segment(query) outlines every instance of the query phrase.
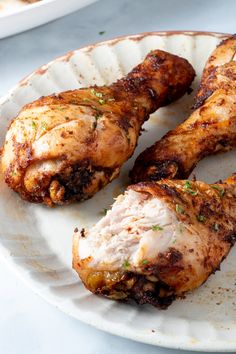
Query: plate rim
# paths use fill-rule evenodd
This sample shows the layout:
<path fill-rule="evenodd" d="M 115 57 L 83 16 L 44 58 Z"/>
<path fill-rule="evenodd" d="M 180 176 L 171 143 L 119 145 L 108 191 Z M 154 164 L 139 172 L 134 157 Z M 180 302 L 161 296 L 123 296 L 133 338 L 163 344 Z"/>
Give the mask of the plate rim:
<path fill-rule="evenodd" d="M 136 334 L 125 327 L 125 330 L 121 331 L 119 324 L 116 324 L 112 326 L 104 321 L 99 322 L 91 317 L 87 318 L 86 313 L 80 313 L 80 317 L 71 312 L 64 304 L 64 302 L 60 302 L 57 296 L 53 294 L 41 287 L 37 287 L 35 283 L 27 278 L 24 271 L 14 263 L 13 257 L 6 250 L 2 243 L 0 243 L 0 251 L 1 259 L 33 292 L 41 297 L 48 303 L 59 309 L 64 313 L 82 322 L 114 335 L 139 342 L 165 348 L 197 351 L 218 352 L 234 352 L 236 349 L 236 343 L 216 340 L 208 344 L 206 341 L 202 341 L 192 342 L 184 340 L 182 342 L 178 342 L 170 336 L 166 338 L 161 332 L 160 336 L 157 331 L 154 335 L 150 334 L 142 335 Z M 26 84 L 30 77 L 34 75 L 41 70 L 46 70 L 52 64 L 57 61 L 63 61 L 77 52 L 82 50 L 89 51 L 98 46 L 103 45 L 111 45 L 126 39 L 140 39 L 150 35 L 169 36 L 175 35 L 198 36 L 204 35 L 221 38 L 229 36 L 231 35 L 228 33 L 202 31 L 179 31 L 156 31 L 144 32 L 136 34 L 118 36 L 114 38 L 102 41 L 99 41 L 89 45 L 83 46 L 68 52 L 61 56 L 57 57 L 46 64 L 42 65 L 17 83 L 16 85 L 0 98 L 0 106 L 9 99 L 10 99 L 13 92 L 23 85 Z M 57 0 L 48 0 L 52 2 Z"/>
<path fill-rule="evenodd" d="M 4 95 L 0 97 L 0 105 L 2 105 L 12 94 L 15 90 L 22 86 L 26 85 L 28 80 L 38 72 L 43 72 L 47 70 L 50 65 L 57 61 L 62 61 L 66 60 L 72 56 L 77 52 L 82 50 L 85 51 L 91 51 L 93 48 L 107 44 L 108 45 L 112 45 L 117 43 L 125 39 L 136 39 L 143 38 L 147 36 L 157 35 L 165 37 L 175 35 L 198 36 L 202 35 L 215 37 L 220 38 L 228 37 L 232 35 L 230 33 L 206 31 L 179 30 L 174 31 L 168 31 L 162 30 L 164 31 L 153 31 L 141 32 L 136 34 L 132 34 L 117 36 L 113 38 L 102 41 L 96 41 L 91 44 L 82 46 L 71 50 L 62 55 L 56 57 L 48 62 L 41 65 L 20 80 L 10 89 Z M 45 0 L 50 2 L 54 2 L 58 0 Z M 35 5 L 34 3 L 30 5 Z"/>
<path fill-rule="evenodd" d="M 43 0 L 43 2 L 41 1 L 42 2 L 31 3 L 27 4 L 27 3 L 22 7 L 18 9 L 14 10 L 7 11 L 2 13 L 0 13 L 0 20 L 3 18 L 5 18 L 17 15 L 28 11 L 35 8 L 40 7 L 43 5 L 50 3 L 56 2 L 58 0 Z"/>

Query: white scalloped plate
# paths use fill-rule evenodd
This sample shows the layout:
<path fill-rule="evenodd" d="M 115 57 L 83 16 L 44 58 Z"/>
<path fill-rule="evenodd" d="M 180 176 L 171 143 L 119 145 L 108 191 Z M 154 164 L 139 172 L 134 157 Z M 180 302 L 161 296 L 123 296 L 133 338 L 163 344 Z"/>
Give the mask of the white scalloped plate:
<path fill-rule="evenodd" d="M 73 229 L 77 227 L 88 227 L 101 217 L 101 210 L 111 204 L 113 197 L 117 196 L 128 182 L 128 172 L 132 166 L 134 159 L 140 151 L 158 139 L 168 130 L 174 127 L 188 116 L 193 100 L 194 93 L 190 96 L 186 96 L 177 102 L 153 114 L 145 126 L 146 131 L 142 135 L 134 157 L 124 165 L 120 177 L 90 200 L 80 204 L 50 209 L 40 205 L 34 205 L 23 201 L 14 193 L 8 189 L 2 180 L 0 184 L 0 216 L 1 220 L 0 243 L 0 254 L 32 289 L 48 301 L 75 318 L 112 333 L 139 341 L 166 347 L 210 351 L 236 351 L 236 249 L 232 250 L 228 258 L 223 262 L 221 271 L 212 276 L 202 287 L 170 306 L 168 310 L 162 311 L 149 306 L 139 306 L 114 302 L 92 295 L 84 288 L 71 266 L 71 249 Z M 0 102 L 0 143 L 2 144 L 9 120 L 14 117 L 23 105 L 43 95 L 84 86 L 108 84 L 125 74 L 145 57 L 151 49 L 160 48 L 185 57 L 192 63 L 198 74 L 193 86 L 196 91 L 205 61 L 211 52 L 224 36 L 219 34 L 184 32 L 167 32 L 163 33 L 148 33 L 135 36 L 128 36 L 105 42 L 74 51 L 44 66 L 26 78 L 5 97 Z M 236 170 L 235 151 L 208 158 L 201 162 L 194 172 L 199 179 L 212 181 L 225 177 Z"/>
<path fill-rule="evenodd" d="M 30 4 L 24 3 L 23 0 L 0 0 L 0 38 L 2 38 L 30 29 L 49 22 L 86 6 L 98 0 L 67 0 L 69 1 L 61 0 L 42 0 L 38 2 Z"/>

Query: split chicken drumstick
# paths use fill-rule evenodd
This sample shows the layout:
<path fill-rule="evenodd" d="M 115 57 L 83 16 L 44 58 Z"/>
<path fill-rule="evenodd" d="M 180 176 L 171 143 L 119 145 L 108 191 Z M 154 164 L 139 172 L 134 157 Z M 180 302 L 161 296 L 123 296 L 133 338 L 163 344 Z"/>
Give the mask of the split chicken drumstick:
<path fill-rule="evenodd" d="M 148 303 L 158 307 L 165 308 L 177 297 L 200 286 L 212 273 L 218 269 L 222 261 L 227 255 L 236 238 L 236 174 L 224 182 L 210 185 L 205 183 L 196 181 L 164 180 L 157 182 L 143 182 L 129 187 L 125 194 L 118 197 L 111 209 L 98 223 L 89 230 L 75 231 L 73 251 L 73 267 L 77 271 L 85 286 L 93 293 L 103 295 L 116 300 L 132 298 L 139 304 Z"/>
<path fill-rule="evenodd" d="M 236 52 L 236 35 L 220 43 L 207 62 L 203 75 L 200 88 L 196 98 L 195 110 L 188 119 L 176 128 L 168 133 L 159 141 L 139 155 L 131 172 L 131 178 L 134 183 L 147 180 L 158 180 L 162 178 L 187 178 L 190 174 L 198 162 L 205 156 L 222 151 L 227 151 L 236 145 L 236 61 L 232 60 Z"/>
<path fill-rule="evenodd" d="M 2 153 L 2 166 L 6 183 L 23 198 L 31 202 L 43 203 L 47 205 L 64 204 L 76 200 L 80 201 L 92 196 L 99 190 L 118 176 L 121 166 L 133 153 L 136 146 L 141 126 L 151 113 L 160 107 L 166 105 L 182 96 L 188 89 L 195 75 L 192 66 L 184 59 L 160 50 L 156 50 L 151 52 L 141 64 L 136 67 L 124 78 L 109 86 L 87 88 L 64 92 L 59 94 L 41 98 L 34 102 L 25 106 L 18 115 L 11 123 L 7 133 Z"/>

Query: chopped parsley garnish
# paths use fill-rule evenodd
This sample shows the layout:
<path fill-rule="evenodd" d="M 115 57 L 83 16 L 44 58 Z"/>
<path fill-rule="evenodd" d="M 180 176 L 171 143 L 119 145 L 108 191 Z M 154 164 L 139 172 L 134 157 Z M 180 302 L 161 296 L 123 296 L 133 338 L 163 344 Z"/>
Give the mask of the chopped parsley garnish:
<path fill-rule="evenodd" d="M 214 229 L 215 231 L 219 231 L 219 224 L 217 223 L 214 224 Z"/>
<path fill-rule="evenodd" d="M 102 105 L 106 103 L 105 99 L 103 97 L 103 93 L 96 91 L 93 87 L 91 90 L 91 93 L 97 97 L 98 99 L 99 104 Z"/>
<path fill-rule="evenodd" d="M 153 50 L 149 53 L 154 57 L 157 57 L 157 52 L 156 54 L 155 50 Z"/>
<path fill-rule="evenodd" d="M 102 118 L 102 114 L 96 113 L 94 116 L 97 121 L 99 119 Z"/>
<path fill-rule="evenodd" d="M 127 260 L 125 260 L 122 266 L 123 266 L 123 268 L 127 269 L 130 265 L 129 261 Z"/>
<path fill-rule="evenodd" d="M 99 98 L 102 98 L 103 96 L 103 94 L 102 93 L 97 91 L 93 88 L 92 87 L 91 92 L 92 94 Z"/>
<path fill-rule="evenodd" d="M 188 179 L 187 181 L 186 179 L 184 187 L 186 189 L 191 189 L 192 187 L 191 183 Z"/>
<path fill-rule="evenodd" d="M 164 230 L 163 229 L 161 226 L 157 225 L 153 225 L 152 228 L 153 232 L 154 231 Z"/>
<path fill-rule="evenodd" d="M 231 48 L 234 50 L 236 50 L 236 45 Z"/>
<path fill-rule="evenodd" d="M 102 98 L 98 100 L 99 104 L 102 105 L 106 103 L 104 99 L 102 99 Z"/>
<path fill-rule="evenodd" d="M 197 219 L 199 222 L 203 222 L 203 224 L 206 220 L 206 217 L 204 215 L 200 214 L 198 216 L 197 214 Z"/>
<path fill-rule="evenodd" d="M 47 130 L 47 126 L 46 122 L 43 121 L 41 125 L 41 129 L 43 130 Z"/>
<path fill-rule="evenodd" d="M 218 191 L 219 191 L 220 195 L 223 197 L 225 193 L 225 190 L 219 186 L 217 185 L 211 185 L 211 189 L 212 188 Z"/>
<path fill-rule="evenodd" d="M 106 31 L 102 30 L 104 31 L 99 31 L 98 33 L 99 35 L 103 35 Z"/>
<path fill-rule="evenodd" d="M 86 98 L 81 99 L 85 102 L 89 102 L 91 101 L 87 98 Z"/>
<path fill-rule="evenodd" d="M 176 204 L 176 212 L 179 214 L 184 214 L 184 210 L 182 206 L 178 204 Z"/>
<path fill-rule="evenodd" d="M 192 188 L 192 185 L 190 181 L 188 180 L 186 180 L 184 186 L 185 191 L 194 196 L 196 196 L 198 193 L 198 191 L 194 191 Z"/>
<path fill-rule="evenodd" d="M 37 125 L 36 124 L 33 120 L 32 123 L 32 128 L 35 129 L 36 129 Z"/>
<path fill-rule="evenodd" d="M 105 215 L 106 215 L 108 211 L 107 207 L 106 209 L 105 207 L 102 212 L 104 216 Z"/>
<path fill-rule="evenodd" d="M 12 173 L 12 176 L 16 176 L 17 175 L 16 171 L 12 171 L 11 175 Z"/>
<path fill-rule="evenodd" d="M 198 193 L 198 191 L 188 190 L 188 193 L 192 195 L 192 196 L 196 196 Z"/>
<path fill-rule="evenodd" d="M 61 111 L 65 109 L 67 107 L 63 106 L 59 106 L 59 105 L 55 108 L 57 108 L 57 110 Z M 71 103 L 73 104 L 72 101 Z"/>
<path fill-rule="evenodd" d="M 149 261 L 145 259 L 145 260 L 142 261 L 142 264 L 146 265 L 150 262 Z"/>

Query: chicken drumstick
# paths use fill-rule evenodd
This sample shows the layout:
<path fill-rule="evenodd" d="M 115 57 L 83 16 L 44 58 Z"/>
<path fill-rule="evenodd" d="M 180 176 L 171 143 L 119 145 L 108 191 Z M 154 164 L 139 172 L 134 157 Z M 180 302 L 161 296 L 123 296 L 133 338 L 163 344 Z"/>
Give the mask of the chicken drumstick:
<path fill-rule="evenodd" d="M 143 182 L 129 187 L 125 194 L 118 197 L 111 209 L 98 223 L 89 230 L 83 230 L 75 233 L 73 252 L 73 267 L 77 271 L 85 286 L 93 293 L 103 295 L 116 300 L 132 298 L 139 304 L 148 303 L 158 307 L 166 307 L 177 297 L 200 286 L 213 272 L 217 270 L 236 239 L 236 174 L 224 182 L 210 185 L 205 183 L 196 181 L 164 180 L 157 182 Z"/>
<path fill-rule="evenodd" d="M 131 178 L 134 183 L 147 180 L 158 180 L 162 178 L 187 178 L 190 174 L 196 165 L 203 157 L 222 151 L 226 151 L 236 146 L 236 63 L 233 59 L 236 52 L 236 35 L 220 43 L 207 62 L 203 75 L 200 88 L 196 98 L 195 110 L 190 117 L 176 128 L 166 134 L 163 138 L 140 154 L 136 160 L 133 169 L 130 174 Z"/>
<path fill-rule="evenodd" d="M 34 102 L 26 105 L 11 123 L 7 133 L 2 153 L 2 166 L 6 183 L 23 198 L 31 202 L 43 203 L 49 206 L 83 200 L 92 196 L 99 190 L 118 176 L 121 166 L 133 153 L 136 146 L 141 126 L 151 113 L 160 107 L 166 105 L 182 96 L 188 89 L 195 75 L 192 67 L 185 59 L 156 49 L 150 53 L 143 62 L 132 70 L 127 76 L 108 87 L 94 87 L 64 92 L 59 94 L 41 98 Z"/>

